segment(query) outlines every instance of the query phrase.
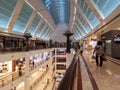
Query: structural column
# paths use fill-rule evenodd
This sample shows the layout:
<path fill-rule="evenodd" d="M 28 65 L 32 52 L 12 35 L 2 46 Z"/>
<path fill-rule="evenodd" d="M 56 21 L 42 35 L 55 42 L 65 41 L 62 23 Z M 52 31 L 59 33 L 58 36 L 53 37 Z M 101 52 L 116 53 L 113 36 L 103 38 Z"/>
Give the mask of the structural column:
<path fill-rule="evenodd" d="M 29 72 L 29 60 L 30 52 L 27 52 L 27 54 L 25 58 L 25 90 L 30 90 L 29 81 L 29 77 L 30 79 L 29 75 L 30 77 Z"/>
<path fill-rule="evenodd" d="M 66 52 L 69 53 L 70 53 L 70 46 L 71 48 L 70 40 L 70 36 L 74 34 L 72 33 L 68 30 L 62 35 L 65 35 L 67 37 L 67 41 L 65 42 L 67 43 L 66 48 Z"/>
<path fill-rule="evenodd" d="M 26 39 L 26 51 L 29 51 L 29 38 L 31 38 L 32 37 L 30 33 L 29 32 L 25 32 L 24 35 L 24 36 Z"/>

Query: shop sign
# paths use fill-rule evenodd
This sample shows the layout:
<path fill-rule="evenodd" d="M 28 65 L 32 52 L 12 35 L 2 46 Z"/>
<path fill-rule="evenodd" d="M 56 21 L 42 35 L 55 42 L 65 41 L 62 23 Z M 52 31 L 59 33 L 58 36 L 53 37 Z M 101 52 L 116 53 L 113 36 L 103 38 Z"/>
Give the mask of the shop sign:
<path fill-rule="evenodd" d="M 114 42 L 118 44 L 120 44 L 120 35 L 115 35 L 115 37 L 113 39 Z"/>

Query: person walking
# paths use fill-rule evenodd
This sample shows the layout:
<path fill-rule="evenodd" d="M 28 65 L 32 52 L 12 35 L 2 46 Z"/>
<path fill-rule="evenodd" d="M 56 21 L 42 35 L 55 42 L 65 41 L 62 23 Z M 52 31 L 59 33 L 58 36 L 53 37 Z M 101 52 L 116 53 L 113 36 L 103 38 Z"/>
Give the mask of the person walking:
<path fill-rule="evenodd" d="M 104 48 L 101 41 L 98 41 L 97 44 L 94 49 L 93 54 L 93 56 L 95 52 L 96 56 L 96 65 L 98 66 L 99 64 L 100 68 L 103 64 L 104 54 Z M 100 65 L 98 60 L 98 59 L 100 59 Z"/>

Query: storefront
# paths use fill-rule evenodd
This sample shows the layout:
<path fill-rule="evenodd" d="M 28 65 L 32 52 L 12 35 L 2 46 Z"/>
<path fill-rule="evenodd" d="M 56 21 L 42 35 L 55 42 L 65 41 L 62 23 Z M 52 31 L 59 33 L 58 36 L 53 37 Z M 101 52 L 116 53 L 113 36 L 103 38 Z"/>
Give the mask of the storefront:
<path fill-rule="evenodd" d="M 50 58 L 50 53 L 48 52 L 44 52 L 43 58 L 46 60 L 49 60 Z"/>
<path fill-rule="evenodd" d="M 96 48 L 95 47 L 97 44 L 97 36 L 96 35 L 92 35 L 90 41 L 90 46 L 91 44 L 92 48 Z"/>
<path fill-rule="evenodd" d="M 12 72 L 12 61 L 9 61 L 5 62 L 0 62 L 0 76 L 3 75 L 7 74 L 8 73 Z"/>
<path fill-rule="evenodd" d="M 34 56 L 30 56 L 30 63 L 29 63 L 31 68 L 34 67 L 41 65 L 40 64 L 41 59 L 39 55 L 37 54 Z"/>
<path fill-rule="evenodd" d="M 39 53 L 41 54 L 37 54 L 33 56 L 30 56 L 30 66 L 31 68 L 34 67 L 38 66 L 45 62 L 47 53 Z"/>
<path fill-rule="evenodd" d="M 15 36 L 10 36 L 4 35 L 6 36 L 2 35 L 4 36 L 0 35 L 0 50 L 1 52 L 8 51 L 21 51 L 23 48 L 24 38 L 23 37 L 19 38 Z"/>
<path fill-rule="evenodd" d="M 103 41 L 105 48 L 105 53 L 110 56 L 114 58 L 120 59 L 120 34 L 119 36 L 120 32 L 119 30 L 112 30 L 108 32 L 103 34 L 101 37 L 102 42 Z"/>
<path fill-rule="evenodd" d="M 17 60 L 16 61 L 16 69 L 21 68 L 25 68 L 25 58 L 21 58 Z"/>

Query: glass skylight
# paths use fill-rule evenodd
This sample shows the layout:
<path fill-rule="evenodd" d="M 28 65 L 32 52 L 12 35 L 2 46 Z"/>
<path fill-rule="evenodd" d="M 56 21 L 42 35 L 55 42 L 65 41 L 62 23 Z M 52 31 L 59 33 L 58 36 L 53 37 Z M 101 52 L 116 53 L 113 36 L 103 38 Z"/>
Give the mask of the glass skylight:
<path fill-rule="evenodd" d="M 82 10 L 84 14 L 87 18 L 93 27 L 94 28 L 100 23 L 99 19 L 94 15 L 93 11 L 91 11 L 91 10 L 85 1 L 86 0 L 78 0 L 78 4 L 81 9 Z M 105 1 L 106 1 L 107 0 L 105 0 Z"/>
<path fill-rule="evenodd" d="M 39 14 L 37 14 L 34 19 L 30 28 L 29 31 L 31 34 L 32 35 L 33 35 L 36 28 L 41 18 Z"/>
<path fill-rule="evenodd" d="M 111 13 L 116 7 L 120 5 L 120 0 L 93 0 L 93 1 L 98 7 L 102 12 L 105 17 L 107 17 L 110 13 L 111 15 Z"/>
<path fill-rule="evenodd" d="M 36 37 L 39 37 L 41 32 L 45 25 L 45 21 L 43 21 L 39 29 L 36 34 Z"/>
<path fill-rule="evenodd" d="M 74 37 L 77 38 L 78 36 L 73 28 L 72 32 L 74 33 Z"/>
<path fill-rule="evenodd" d="M 42 32 L 40 37 L 43 38 L 44 38 L 44 35 L 47 30 L 49 26 L 50 25 L 47 25 L 43 32 Z"/>
<path fill-rule="evenodd" d="M 43 38 L 45 38 L 47 34 L 50 29 L 51 28 L 47 28 L 44 32 Z"/>
<path fill-rule="evenodd" d="M 80 38 L 81 34 L 81 33 L 75 25 L 74 30 L 78 37 L 79 36 Z"/>
<path fill-rule="evenodd" d="M 13 11 L 16 5 L 18 0 L 0 0 L 0 28 L 7 28 L 7 26 Z"/>
<path fill-rule="evenodd" d="M 52 15 L 54 22 L 55 20 L 55 24 L 64 23 L 66 23 L 68 25 L 69 24 L 70 14 L 70 0 L 42 0 L 44 3 L 46 7 L 51 14 L 51 17 Z"/>
<path fill-rule="evenodd" d="M 33 11 L 32 7 L 31 7 L 26 3 L 25 2 L 20 13 L 18 17 L 16 22 L 15 23 L 13 29 L 13 31 L 15 31 L 23 33 L 26 26 Z"/>
<path fill-rule="evenodd" d="M 88 33 L 91 31 L 89 27 L 80 15 L 81 14 L 77 14 L 78 17 L 80 22 L 81 22 Z"/>

